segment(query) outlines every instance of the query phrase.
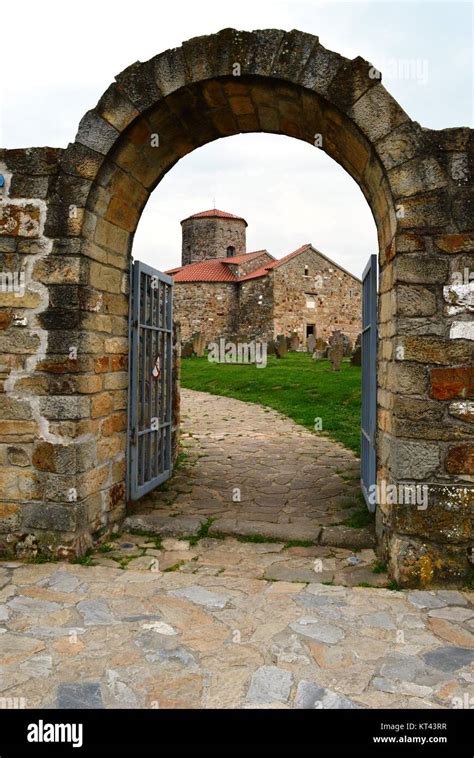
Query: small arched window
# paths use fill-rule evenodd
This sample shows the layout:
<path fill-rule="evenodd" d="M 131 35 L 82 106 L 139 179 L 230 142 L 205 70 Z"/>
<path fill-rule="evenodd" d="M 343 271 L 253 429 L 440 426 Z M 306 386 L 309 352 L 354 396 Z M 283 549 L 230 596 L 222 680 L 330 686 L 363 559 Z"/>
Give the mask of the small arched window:
<path fill-rule="evenodd" d="M 309 269 L 308 265 L 305 265 L 304 270 L 304 276 L 308 276 L 309 274 Z"/>
<path fill-rule="evenodd" d="M 233 257 L 235 253 L 235 247 L 233 246 L 228 246 L 227 249 L 227 257 Z"/>

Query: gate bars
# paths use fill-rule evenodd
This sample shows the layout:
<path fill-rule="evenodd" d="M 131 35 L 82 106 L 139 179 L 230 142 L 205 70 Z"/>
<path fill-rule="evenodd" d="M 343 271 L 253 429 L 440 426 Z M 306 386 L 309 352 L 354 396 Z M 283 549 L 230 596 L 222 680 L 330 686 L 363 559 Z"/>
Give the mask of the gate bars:
<path fill-rule="evenodd" d="M 130 268 L 129 352 L 128 424 L 127 433 L 127 500 L 136 500 L 151 491 L 171 476 L 172 470 L 171 437 L 172 431 L 172 338 L 173 318 L 172 311 L 173 281 L 171 277 L 139 261 L 131 261 Z"/>
<path fill-rule="evenodd" d="M 362 275 L 362 324 L 361 347 L 362 381 L 362 412 L 361 435 L 361 488 L 369 511 L 375 511 L 376 505 L 375 498 L 369 499 L 369 488 L 376 483 L 376 441 L 377 385 L 376 355 L 377 347 L 377 255 L 372 254 Z"/>

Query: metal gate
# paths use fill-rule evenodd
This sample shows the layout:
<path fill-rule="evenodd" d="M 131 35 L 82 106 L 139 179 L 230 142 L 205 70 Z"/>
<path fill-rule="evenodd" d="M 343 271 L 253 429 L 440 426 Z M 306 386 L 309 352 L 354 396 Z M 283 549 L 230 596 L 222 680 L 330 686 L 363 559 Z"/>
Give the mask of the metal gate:
<path fill-rule="evenodd" d="M 362 324 L 361 347 L 362 382 L 362 412 L 361 435 L 361 487 L 368 509 L 374 512 L 376 505 L 374 496 L 369 501 L 369 488 L 376 484 L 376 442 L 377 384 L 376 356 L 377 346 L 377 256 L 372 254 L 362 275 Z"/>
<path fill-rule="evenodd" d="M 129 355 L 129 382 L 127 448 L 127 499 L 135 500 L 149 492 L 171 476 L 172 470 L 171 447 L 172 419 L 172 309 L 173 281 L 171 277 L 150 267 L 139 261 L 134 261 L 130 267 Z"/>

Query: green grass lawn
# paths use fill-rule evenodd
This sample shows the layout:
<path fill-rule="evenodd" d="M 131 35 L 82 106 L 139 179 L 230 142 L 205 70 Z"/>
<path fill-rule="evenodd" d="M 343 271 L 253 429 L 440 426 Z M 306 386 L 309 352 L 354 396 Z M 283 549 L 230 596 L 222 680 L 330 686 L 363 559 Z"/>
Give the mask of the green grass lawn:
<path fill-rule="evenodd" d="M 334 372 L 328 360 L 313 361 L 308 353 L 289 353 L 283 360 L 269 355 L 266 368 L 258 368 L 254 365 L 222 364 L 208 362 L 207 357 L 199 358 L 194 357 L 182 359 L 182 387 L 231 397 L 268 406 L 288 416 L 298 423 L 313 430 L 316 417 L 322 418 L 322 432 L 345 445 L 359 455 L 360 443 L 361 369 L 351 365 L 349 361 L 344 361 L 339 372 Z"/>

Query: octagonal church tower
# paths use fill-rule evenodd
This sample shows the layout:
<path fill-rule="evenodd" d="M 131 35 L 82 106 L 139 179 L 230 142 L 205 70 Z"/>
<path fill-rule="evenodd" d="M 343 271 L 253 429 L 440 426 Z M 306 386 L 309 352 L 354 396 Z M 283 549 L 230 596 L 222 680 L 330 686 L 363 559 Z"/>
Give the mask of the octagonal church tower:
<path fill-rule="evenodd" d="M 216 209 L 196 213 L 181 221 L 182 229 L 182 266 L 195 262 L 211 258 L 221 258 L 237 256 L 246 253 L 246 231 L 247 223 L 244 218 Z"/>

